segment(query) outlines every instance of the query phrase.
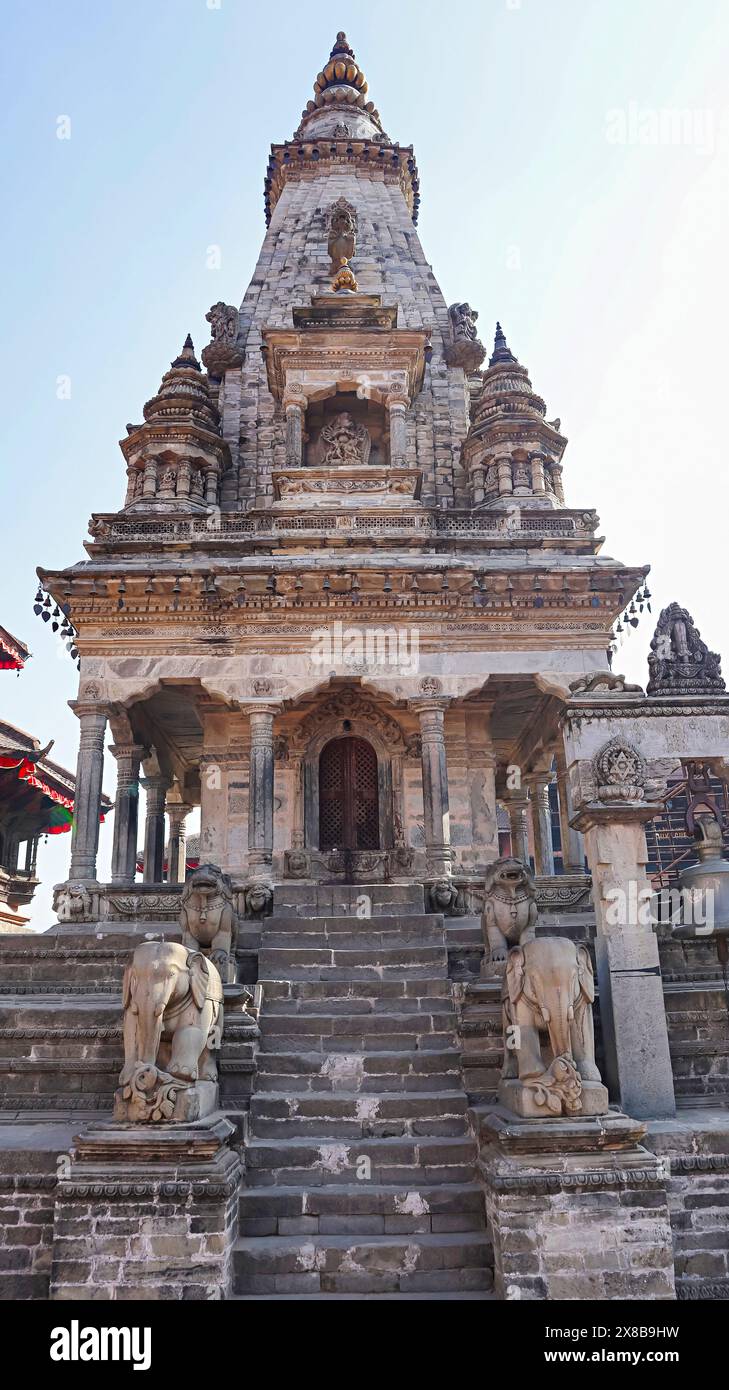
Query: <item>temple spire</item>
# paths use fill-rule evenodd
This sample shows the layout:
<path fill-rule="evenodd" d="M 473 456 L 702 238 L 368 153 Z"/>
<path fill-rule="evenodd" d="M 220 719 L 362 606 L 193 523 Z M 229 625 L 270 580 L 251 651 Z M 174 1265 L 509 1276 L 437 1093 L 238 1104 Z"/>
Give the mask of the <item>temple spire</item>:
<path fill-rule="evenodd" d="M 193 369 L 197 371 L 201 371 L 200 363 L 198 361 L 195 354 L 193 341 L 189 332 L 185 340 L 181 353 L 171 364 L 171 368 L 185 367 Z"/>
<path fill-rule="evenodd" d="M 383 133 L 379 115 L 372 101 L 367 101 L 368 83 L 344 32 L 340 31 L 337 35 L 329 59 L 314 81 L 314 99 L 307 103 L 296 138 L 330 135 L 337 129 L 354 138 L 382 138 Z"/>
<path fill-rule="evenodd" d="M 505 336 L 500 323 L 497 320 L 496 327 L 493 353 L 489 361 L 489 366 L 507 362 L 516 362 L 517 359 L 508 347 Z"/>

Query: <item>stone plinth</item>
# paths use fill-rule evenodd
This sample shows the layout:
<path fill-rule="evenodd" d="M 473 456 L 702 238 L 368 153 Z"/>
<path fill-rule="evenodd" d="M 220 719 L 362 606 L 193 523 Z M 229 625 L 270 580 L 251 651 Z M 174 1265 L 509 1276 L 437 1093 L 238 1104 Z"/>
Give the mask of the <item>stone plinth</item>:
<path fill-rule="evenodd" d="M 68 1173 L 57 1183 L 50 1298 L 54 1299 L 135 1300 L 220 1300 L 229 1294 L 241 1164 L 237 1154 L 228 1146 L 235 1127 L 221 1114 L 194 1124 L 128 1125 L 93 1124 L 77 1139 L 71 1152 Z"/>
<path fill-rule="evenodd" d="M 626 1300 L 675 1298 L 671 1225 L 667 1205 L 665 1164 L 642 1147 L 645 1127 L 615 1110 L 596 1118 L 521 1120 L 500 1109 L 485 1114 L 480 1127 L 480 1168 L 485 1188 L 489 1223 L 494 1244 L 496 1294 L 508 1300 Z"/>

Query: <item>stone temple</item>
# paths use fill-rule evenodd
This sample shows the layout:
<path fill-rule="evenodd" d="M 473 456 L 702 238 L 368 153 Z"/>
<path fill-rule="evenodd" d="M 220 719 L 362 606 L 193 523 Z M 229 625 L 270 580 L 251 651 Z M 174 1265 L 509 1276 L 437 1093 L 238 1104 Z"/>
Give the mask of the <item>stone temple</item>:
<path fill-rule="evenodd" d="M 729 705 L 718 661 L 677 603 L 660 614 L 646 693 L 610 670 L 615 624 L 647 597 L 646 572 L 604 555 L 596 512 L 572 504 L 565 438 L 498 323 L 490 354 L 468 301 L 447 306 L 418 237 L 419 177 L 413 149 L 387 134 L 348 38 L 340 33 L 293 135 L 272 146 L 265 181 L 266 236 L 242 305 L 214 304 L 201 362 L 189 337 L 121 442 L 120 511 L 92 515 L 86 560 L 38 578 L 76 632 L 80 740 L 69 879 L 55 890 L 57 921 L 44 934 L 0 939 L 3 1102 L 1 1189 L 6 1297 L 619 1299 L 728 1298 L 729 1036 L 722 972 L 729 921 L 722 854 Z M 659 878 L 650 878 L 646 835 L 665 816 L 668 786 L 686 797 L 685 849 Z M 111 882 L 96 876 L 105 748 L 117 763 Z M 193 807 L 200 810 L 199 868 L 186 877 L 185 826 Z M 652 911 L 657 886 L 678 892 L 681 911 Z"/>

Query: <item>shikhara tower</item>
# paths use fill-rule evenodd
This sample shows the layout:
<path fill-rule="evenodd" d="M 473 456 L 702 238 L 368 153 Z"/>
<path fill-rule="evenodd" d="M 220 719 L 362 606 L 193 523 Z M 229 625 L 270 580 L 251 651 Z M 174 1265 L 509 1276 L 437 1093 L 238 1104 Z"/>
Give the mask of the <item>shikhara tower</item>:
<path fill-rule="evenodd" d="M 717 665 L 681 608 L 665 610 L 649 696 L 609 671 L 612 628 L 648 573 L 602 555 L 597 520 L 562 461 L 567 442 L 498 325 L 488 356 L 468 300 L 447 306 L 416 233 L 420 184 L 413 150 L 386 133 L 348 39 L 340 33 L 292 139 L 272 146 L 265 183 L 266 237 L 240 308 L 218 301 L 206 315 L 212 338 L 198 358 L 190 336 L 121 444 L 127 474 L 119 512 L 92 515 L 86 561 L 39 578 L 72 623 L 80 659 L 80 745 L 69 883 L 58 886 L 59 938 L 84 974 L 92 931 L 121 951 L 146 931 L 174 935 L 185 863 L 185 821 L 200 807 L 200 859 L 224 871 L 239 920 L 238 981 L 263 984 L 260 1052 L 237 1015 L 226 1021 L 222 1058 L 224 1109 L 252 1113 L 236 1287 L 295 1290 L 486 1290 L 490 1246 L 472 1164 L 480 1140 L 499 1291 L 513 1285 L 532 1297 L 672 1297 L 674 1285 L 664 1172 L 625 1129 L 619 1169 L 606 1168 L 598 1137 L 578 1158 L 606 1203 L 585 1219 L 584 1248 L 605 1253 L 605 1268 L 564 1291 L 547 1256 L 562 1227 L 514 1152 L 489 1161 L 477 1114 L 469 1130 L 466 1105 L 494 1097 L 499 984 L 479 979 L 484 874 L 499 855 L 499 811 L 515 856 L 534 863 L 541 913 L 570 911 L 575 934 L 596 946 L 604 1070 L 613 1098 L 633 1118 L 674 1116 L 674 1080 L 656 934 L 644 919 L 614 925 L 614 895 L 647 890 L 645 826 L 662 811 L 665 773 L 689 759 L 717 774 L 729 739 L 729 706 Z M 106 730 L 117 765 L 111 883 L 99 883 L 96 862 Z M 545 1235 L 519 1262 L 502 1240 L 511 1188 L 538 1195 L 532 1221 Z M 373 1187 L 349 1190 L 341 1136 L 353 1134 L 374 1165 Z M 641 1215 L 646 1240 L 624 1248 L 626 1192 L 635 1216 L 644 1184 L 663 1196 Z M 688 1079 L 677 1068 L 676 1086 L 693 1095 L 709 1073 Z M 549 1180 L 573 1207 L 569 1181 L 550 1168 Z M 263 1200 L 267 1184 L 284 1186 L 291 1204 Z M 187 1265 L 166 1297 L 196 1285 Z M 138 827 L 139 781 L 146 791 L 146 826 Z M 360 1260 L 356 1235 L 379 1232 Z M 316 1225 L 314 1259 L 298 1248 Z M 319 1092 L 337 1092 L 332 1110 L 321 1109 Z M 101 1162 L 91 1140 L 80 1157 Z M 230 1288 L 227 1263 L 216 1288 Z M 143 839 L 143 882 L 135 877 Z"/>
<path fill-rule="evenodd" d="M 498 853 L 497 796 L 509 801 L 517 843 L 524 844 L 530 791 L 538 872 L 554 872 L 546 795 L 563 701 L 576 678 L 605 669 L 612 624 L 645 575 L 601 555 L 595 512 L 566 505 L 561 462 L 566 442 L 500 330 L 488 363 L 468 303 L 447 306 L 415 230 L 420 187 L 412 147 L 395 143 L 384 130 L 353 52 L 340 33 L 292 140 L 272 146 L 265 186 L 267 236 L 240 310 L 219 302 L 209 313 L 213 337 L 198 363 L 190 337 L 121 446 L 127 465 L 127 496 L 119 514 L 93 516 L 87 562 L 43 580 L 70 605 L 82 660 L 78 710 L 85 738 L 101 748 L 108 716 L 125 790 L 115 826 L 114 879 L 128 882 L 135 861 L 134 788 L 142 760 L 147 796 L 145 880 L 159 881 L 165 807 L 202 806 L 201 853 L 243 883 L 253 874 L 281 882 L 455 879 L 463 891 Z M 89 815 L 79 805 L 71 877 L 93 878 L 98 773 L 89 791 Z M 562 796 L 564 867 L 582 870 L 584 860 Z M 322 666 L 321 630 L 331 638 L 334 666 Z"/>

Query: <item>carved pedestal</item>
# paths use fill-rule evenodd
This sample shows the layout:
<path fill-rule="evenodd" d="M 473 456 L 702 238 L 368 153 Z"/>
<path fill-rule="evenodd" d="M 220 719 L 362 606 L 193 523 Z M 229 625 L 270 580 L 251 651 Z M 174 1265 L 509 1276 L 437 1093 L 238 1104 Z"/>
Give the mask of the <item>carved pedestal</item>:
<path fill-rule="evenodd" d="M 90 1126 L 77 1141 L 57 1186 L 50 1299 L 141 1300 L 220 1300 L 230 1292 L 233 1243 L 235 1239 L 240 1160 L 228 1144 L 235 1127 L 220 1114 L 194 1124 L 129 1126 L 104 1123 Z"/>
<path fill-rule="evenodd" d="M 494 1247 L 496 1296 L 510 1300 L 601 1300 L 674 1299 L 673 1250 L 666 1192 L 666 1165 L 641 1146 L 645 1127 L 614 1110 L 599 1118 L 522 1120 L 499 1109 L 486 1115 L 482 1122 L 480 1167 Z"/>

